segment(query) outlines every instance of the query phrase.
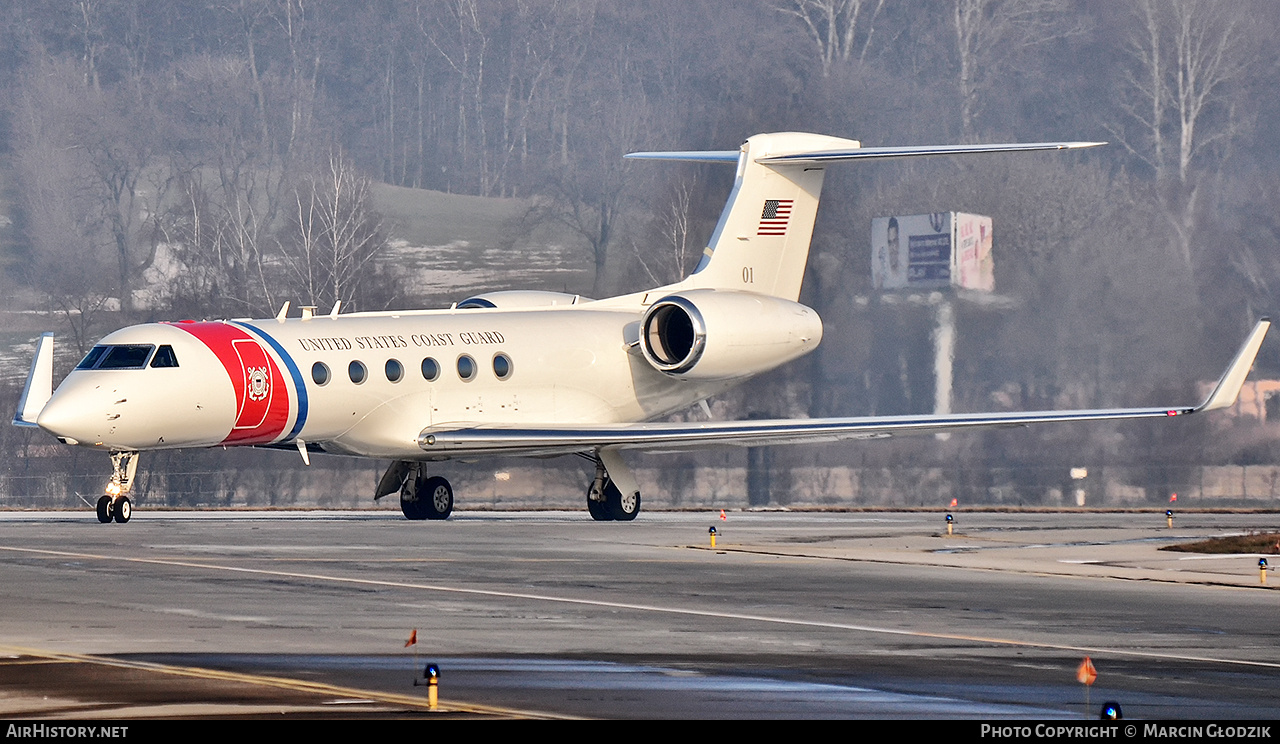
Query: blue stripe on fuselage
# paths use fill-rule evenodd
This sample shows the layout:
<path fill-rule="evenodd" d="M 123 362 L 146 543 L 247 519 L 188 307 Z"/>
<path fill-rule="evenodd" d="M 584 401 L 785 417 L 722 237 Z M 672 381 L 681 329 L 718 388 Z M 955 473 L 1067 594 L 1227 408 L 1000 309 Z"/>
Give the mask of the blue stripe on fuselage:
<path fill-rule="evenodd" d="M 294 360 L 288 355 L 283 346 L 272 337 L 260 329 L 237 321 L 228 321 L 231 323 L 261 337 L 272 347 L 285 364 L 294 382 L 298 399 L 298 414 L 294 425 L 288 435 L 283 441 L 289 441 L 294 440 L 305 424 L 308 413 L 308 398 L 303 378 Z"/>

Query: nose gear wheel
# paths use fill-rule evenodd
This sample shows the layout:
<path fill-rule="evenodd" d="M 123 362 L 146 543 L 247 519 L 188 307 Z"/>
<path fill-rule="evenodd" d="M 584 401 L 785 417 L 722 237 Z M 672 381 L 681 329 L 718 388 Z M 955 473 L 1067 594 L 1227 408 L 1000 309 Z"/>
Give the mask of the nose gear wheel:
<path fill-rule="evenodd" d="M 105 488 L 105 494 L 96 502 L 96 514 L 99 522 L 106 523 L 114 521 L 122 524 L 130 521 L 132 514 L 132 505 L 127 496 L 131 489 L 138 462 L 138 453 L 130 451 L 116 451 L 111 453 L 112 474 Z"/>

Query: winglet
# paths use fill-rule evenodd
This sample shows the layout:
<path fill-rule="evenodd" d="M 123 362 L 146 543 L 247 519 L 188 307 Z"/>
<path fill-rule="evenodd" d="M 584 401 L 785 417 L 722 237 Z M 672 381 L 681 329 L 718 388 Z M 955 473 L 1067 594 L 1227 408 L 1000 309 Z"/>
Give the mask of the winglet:
<path fill-rule="evenodd" d="M 1262 342 L 1270 326 L 1270 319 L 1265 317 L 1259 320 L 1210 395 L 1194 412 L 1209 411 L 1229 407 L 1235 404 L 1240 390 L 1253 364 Z"/>
<path fill-rule="evenodd" d="M 52 394 L 53 364 L 53 333 L 44 333 L 37 342 L 36 351 L 25 387 L 12 422 L 14 426 L 31 427 L 36 426 L 36 419 Z"/>

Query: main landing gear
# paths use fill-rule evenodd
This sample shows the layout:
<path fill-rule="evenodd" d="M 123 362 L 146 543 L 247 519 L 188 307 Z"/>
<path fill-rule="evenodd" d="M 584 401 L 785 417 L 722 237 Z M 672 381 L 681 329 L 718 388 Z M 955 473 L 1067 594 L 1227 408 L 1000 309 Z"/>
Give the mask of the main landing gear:
<path fill-rule="evenodd" d="M 453 508 L 453 493 L 449 482 L 442 477 L 425 475 L 422 462 L 398 461 L 392 463 L 379 483 L 375 499 L 399 491 L 401 510 L 406 518 L 412 520 L 422 520 L 426 519 L 441 520 L 448 518 Z"/>
<path fill-rule="evenodd" d="M 595 475 L 587 490 L 587 505 L 590 514 L 595 521 L 633 521 L 640 511 L 641 497 L 638 487 L 630 470 L 621 459 L 616 450 L 602 449 L 587 458 L 595 463 Z"/>
<path fill-rule="evenodd" d="M 374 496 L 375 500 L 399 492 L 402 513 L 409 520 L 442 520 L 449 517 L 453 508 L 453 493 L 449 482 L 442 477 L 428 475 L 424 470 L 427 464 L 410 461 L 396 461 L 391 463 L 380 480 Z M 602 448 L 593 453 L 580 455 L 594 464 L 595 472 L 587 490 L 587 508 L 595 521 L 632 521 L 639 514 L 641 506 L 641 494 L 635 478 L 616 449 Z"/>
<path fill-rule="evenodd" d="M 111 452 L 113 473 L 105 489 L 105 493 L 98 501 L 96 506 L 98 519 L 102 524 L 114 521 L 118 523 L 126 523 L 131 519 L 132 509 L 130 500 L 126 495 L 131 489 L 137 465 L 137 452 Z"/>

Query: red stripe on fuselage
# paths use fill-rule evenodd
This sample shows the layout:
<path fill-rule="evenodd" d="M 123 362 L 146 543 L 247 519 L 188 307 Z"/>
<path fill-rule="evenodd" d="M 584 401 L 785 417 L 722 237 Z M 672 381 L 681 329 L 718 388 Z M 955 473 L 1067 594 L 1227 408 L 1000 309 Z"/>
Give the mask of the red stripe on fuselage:
<path fill-rule="evenodd" d="M 236 421 L 222 444 L 258 444 L 271 442 L 279 438 L 287 425 L 290 413 L 289 393 L 284 379 L 274 361 L 257 340 L 245 331 L 230 324 L 214 322 L 172 324 L 177 328 L 188 332 L 207 346 L 217 357 L 224 367 L 233 385 L 236 397 Z"/>

